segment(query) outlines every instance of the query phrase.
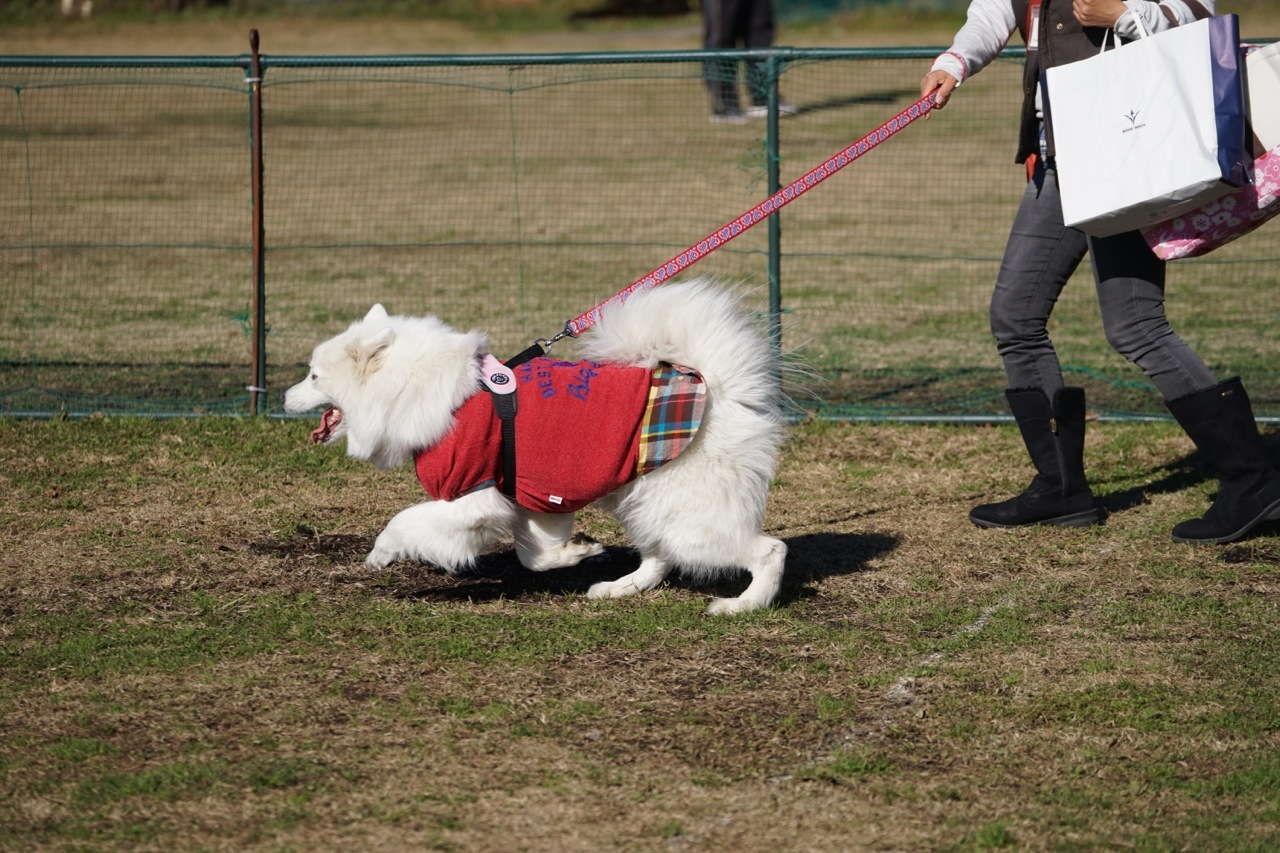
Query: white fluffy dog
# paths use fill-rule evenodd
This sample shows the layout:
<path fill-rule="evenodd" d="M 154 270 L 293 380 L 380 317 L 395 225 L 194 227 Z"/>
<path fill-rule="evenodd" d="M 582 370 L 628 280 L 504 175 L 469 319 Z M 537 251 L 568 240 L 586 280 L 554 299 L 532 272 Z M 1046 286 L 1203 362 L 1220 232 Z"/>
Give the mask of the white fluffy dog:
<path fill-rule="evenodd" d="M 767 494 L 783 432 L 780 413 L 779 366 L 772 349 L 740 306 L 738 297 L 702 279 L 658 287 L 606 308 L 597 324 L 579 339 L 580 357 L 590 362 L 656 369 L 660 363 L 687 366 L 701 376 L 706 392 L 700 427 L 679 456 L 599 497 L 594 503 L 616 517 L 641 555 L 639 568 L 618 580 L 591 585 L 589 598 L 615 598 L 655 588 L 674 568 L 704 581 L 726 570 L 747 569 L 752 579 L 740 597 L 714 599 L 707 612 L 724 615 L 769 607 L 779 592 L 786 552 L 784 542 L 761 534 Z M 346 437 L 348 454 L 386 468 L 400 465 L 437 446 L 449 446 L 460 408 L 489 406 L 471 398 L 491 396 L 482 383 L 481 359 L 487 352 L 487 338 L 479 332 L 458 333 L 436 318 L 390 316 L 377 304 L 365 318 L 314 350 L 308 377 L 285 392 L 284 407 L 291 414 L 329 406 L 313 439 L 327 444 Z M 401 559 L 419 560 L 453 571 L 473 564 L 479 554 L 510 536 L 521 564 L 534 572 L 572 566 L 604 549 L 597 543 L 573 532 L 573 512 L 532 510 L 504 495 L 493 481 L 457 497 L 420 503 L 397 514 L 379 535 L 365 565 L 379 569 Z M 561 464 L 570 477 L 590 435 L 560 435 Z M 537 430 L 516 415 L 517 431 Z M 610 427 L 611 412 L 603 411 L 596 421 Z"/>

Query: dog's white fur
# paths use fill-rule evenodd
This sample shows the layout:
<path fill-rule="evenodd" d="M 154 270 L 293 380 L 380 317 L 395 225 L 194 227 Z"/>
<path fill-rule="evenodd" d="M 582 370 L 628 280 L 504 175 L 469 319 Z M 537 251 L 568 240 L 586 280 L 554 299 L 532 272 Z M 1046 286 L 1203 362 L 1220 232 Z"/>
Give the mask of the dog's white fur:
<path fill-rule="evenodd" d="M 600 320 L 580 340 L 580 358 L 652 367 L 660 361 L 690 366 L 703 375 L 708 397 L 703 423 L 693 442 L 678 458 L 596 501 L 622 524 L 641 557 L 640 568 L 616 581 L 593 584 L 589 598 L 615 598 L 655 588 L 675 568 L 704 581 L 727 569 L 747 569 L 752 579 L 740 597 L 713 599 L 708 612 L 721 615 L 769 607 L 780 591 L 786 544 L 761 533 L 767 494 L 782 436 L 778 366 L 773 350 L 743 311 L 737 296 L 704 279 L 657 287 L 606 308 Z M 454 411 L 480 388 L 478 356 L 488 350 L 482 332 L 459 333 L 435 318 L 393 317 L 376 304 L 364 319 L 314 350 L 309 376 L 285 393 L 285 410 L 296 414 L 326 405 L 340 410 L 341 420 L 324 439 L 327 444 L 345 436 L 348 454 L 386 468 L 408 462 L 417 450 L 432 446 L 451 429 Z M 573 533 L 573 514 L 541 514 L 518 507 L 492 487 L 449 501 L 429 501 L 399 512 L 378 537 L 365 565 L 379 569 L 401 559 L 419 560 L 452 571 L 473 564 L 479 554 L 511 534 L 520 563 L 534 572 L 572 566 L 604 549 L 597 543 Z"/>

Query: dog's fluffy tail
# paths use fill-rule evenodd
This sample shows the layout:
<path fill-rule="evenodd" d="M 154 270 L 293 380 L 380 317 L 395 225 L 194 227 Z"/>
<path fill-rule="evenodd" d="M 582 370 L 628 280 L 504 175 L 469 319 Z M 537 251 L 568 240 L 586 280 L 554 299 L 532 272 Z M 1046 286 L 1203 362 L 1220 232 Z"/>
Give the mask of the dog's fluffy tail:
<path fill-rule="evenodd" d="M 717 396 L 769 417 L 780 417 L 780 366 L 773 348 L 767 344 L 760 326 L 743 308 L 741 294 L 707 279 L 696 279 L 659 286 L 633 295 L 620 305 L 607 307 L 600 319 L 580 340 L 582 358 L 654 367 L 659 362 L 674 363 L 696 369 Z"/>
<path fill-rule="evenodd" d="M 697 577 L 708 577 L 725 568 L 746 567 L 753 575 L 752 585 L 742 598 L 715 603 L 716 613 L 766 606 L 776 595 L 786 545 L 762 535 L 768 492 L 784 433 L 777 359 L 757 320 L 744 310 L 742 296 L 707 279 L 665 285 L 633 296 L 620 306 L 612 307 L 581 342 L 585 357 L 648 366 L 664 361 L 683 365 L 701 372 L 708 390 L 703 422 L 687 451 L 670 464 L 632 482 L 613 510 L 646 560 L 645 566 L 675 565 Z"/>

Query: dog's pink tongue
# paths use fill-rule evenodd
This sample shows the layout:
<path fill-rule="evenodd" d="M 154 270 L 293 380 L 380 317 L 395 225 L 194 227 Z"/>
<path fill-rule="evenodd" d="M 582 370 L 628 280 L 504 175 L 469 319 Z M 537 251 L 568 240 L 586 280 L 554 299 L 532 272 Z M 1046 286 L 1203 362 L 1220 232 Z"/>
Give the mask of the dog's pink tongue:
<path fill-rule="evenodd" d="M 322 443 L 330 436 L 342 418 L 342 414 L 340 410 L 335 408 L 330 408 L 323 413 L 320 426 L 311 433 L 311 439 L 313 443 Z"/>

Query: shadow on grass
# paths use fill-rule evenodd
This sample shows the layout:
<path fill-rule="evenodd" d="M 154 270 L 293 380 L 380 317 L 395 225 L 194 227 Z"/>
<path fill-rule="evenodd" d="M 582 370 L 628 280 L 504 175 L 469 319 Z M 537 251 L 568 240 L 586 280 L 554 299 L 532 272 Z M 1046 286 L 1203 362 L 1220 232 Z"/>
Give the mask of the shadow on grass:
<path fill-rule="evenodd" d="M 533 573 L 521 566 L 512 549 L 483 555 L 472 569 L 453 574 L 424 567 L 392 567 L 406 575 L 401 583 L 393 584 L 393 597 L 432 601 L 487 601 L 549 595 L 555 597 L 585 594 L 593 583 L 615 580 L 636 569 L 641 561 L 638 551 L 627 547 L 610 547 L 601 555 L 572 568 Z M 874 534 L 865 535 L 820 533 L 801 536 L 786 540 L 788 548 L 787 566 L 778 603 L 782 605 L 817 595 L 814 585 L 827 578 L 867 571 L 869 562 L 890 552 L 900 543 L 896 537 Z M 746 572 L 728 572 L 718 580 L 707 584 L 673 571 L 665 585 L 705 595 L 733 597 L 739 595 L 750 580 Z"/>
<path fill-rule="evenodd" d="M 1154 470 L 1159 476 L 1150 483 L 1113 492 L 1099 497 L 1099 502 L 1108 515 L 1126 511 L 1146 503 L 1151 495 L 1171 494 L 1196 487 L 1207 481 L 1216 481 L 1218 476 L 1204 456 L 1197 449 Z M 1262 435 L 1262 448 L 1274 466 L 1280 469 L 1280 432 L 1272 431 Z M 1280 522 L 1266 522 L 1251 531 L 1247 539 L 1259 536 L 1280 534 Z M 1218 496 L 1216 491 L 1210 495 L 1210 501 Z M 1209 504 L 1205 503 L 1204 510 L 1208 510 Z"/>

